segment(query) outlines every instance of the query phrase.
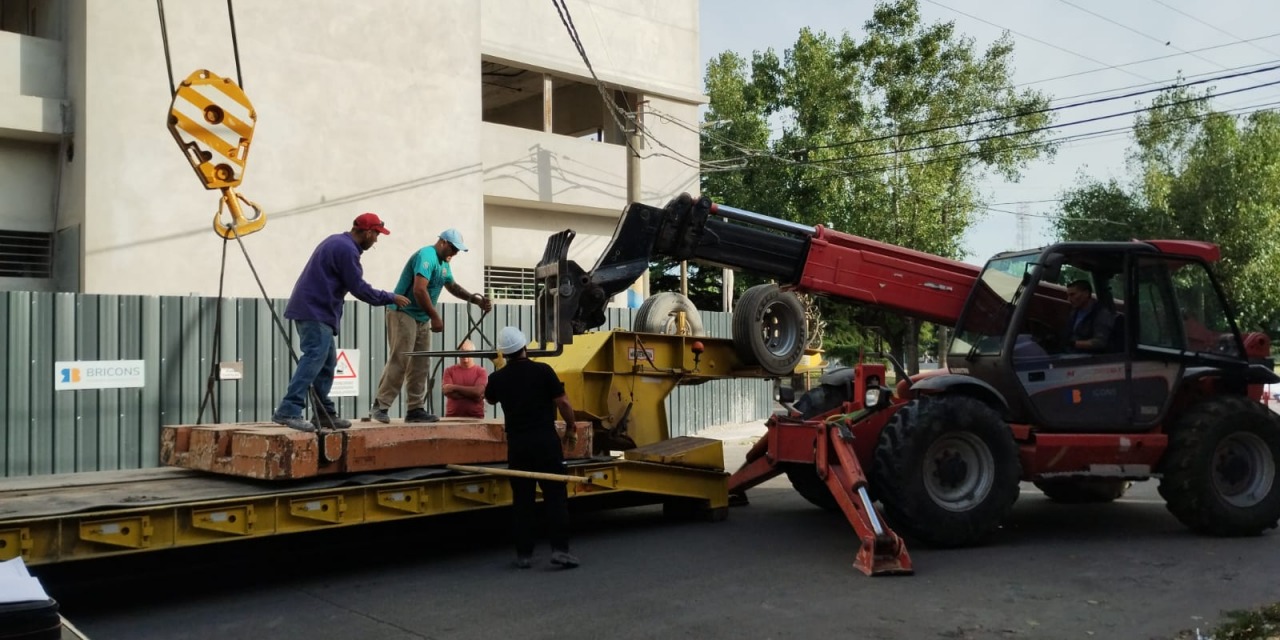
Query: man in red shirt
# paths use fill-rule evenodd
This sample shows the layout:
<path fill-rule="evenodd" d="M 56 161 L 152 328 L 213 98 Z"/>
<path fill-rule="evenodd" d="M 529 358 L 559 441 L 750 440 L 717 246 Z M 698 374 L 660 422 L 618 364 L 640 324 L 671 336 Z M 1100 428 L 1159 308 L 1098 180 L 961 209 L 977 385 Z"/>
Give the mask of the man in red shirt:
<path fill-rule="evenodd" d="M 444 370 L 442 391 L 446 398 L 445 417 L 460 417 L 485 418 L 484 396 L 488 378 L 488 374 L 484 367 L 476 365 L 471 357 L 462 357 L 457 364 L 448 367 Z M 470 340 L 465 340 L 460 346 L 461 351 L 473 351 L 474 347 Z"/>

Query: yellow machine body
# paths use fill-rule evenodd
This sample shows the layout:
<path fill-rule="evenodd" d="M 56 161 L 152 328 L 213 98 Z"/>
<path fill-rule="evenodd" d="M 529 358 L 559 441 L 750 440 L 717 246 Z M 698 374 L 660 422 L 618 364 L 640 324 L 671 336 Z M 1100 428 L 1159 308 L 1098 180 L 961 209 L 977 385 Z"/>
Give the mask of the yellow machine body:
<path fill-rule="evenodd" d="M 749 377 L 766 378 L 771 376 L 759 368 L 744 364 L 736 353 L 731 339 L 648 333 L 615 330 L 574 336 L 573 343 L 565 345 L 561 355 L 539 359 L 553 367 L 565 385 L 568 398 L 581 419 L 590 419 L 598 425 L 597 443 L 622 442 L 642 447 L 665 441 L 670 437 L 664 401 L 676 386 L 701 384 L 711 380 Z"/>

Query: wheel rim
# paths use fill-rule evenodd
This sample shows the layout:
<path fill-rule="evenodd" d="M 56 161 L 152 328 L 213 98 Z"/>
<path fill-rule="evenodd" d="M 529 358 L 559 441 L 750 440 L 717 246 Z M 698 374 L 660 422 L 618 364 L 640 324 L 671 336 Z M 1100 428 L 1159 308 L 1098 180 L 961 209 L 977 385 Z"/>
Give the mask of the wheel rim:
<path fill-rule="evenodd" d="M 1265 441 L 1254 433 L 1236 432 L 1223 439 L 1218 445 L 1214 453 L 1212 472 L 1214 489 L 1229 505 L 1242 508 L 1251 507 L 1259 503 L 1268 496 L 1275 478 L 1275 462 Z"/>
<path fill-rule="evenodd" d="M 661 327 L 661 333 L 667 335 L 692 335 L 692 326 L 688 319 L 688 313 L 686 313 L 686 319 L 684 325 L 684 330 L 680 331 L 678 312 L 672 312 L 665 317 Z"/>
<path fill-rule="evenodd" d="M 765 307 L 761 323 L 762 345 L 771 355 L 779 357 L 788 356 L 794 353 L 799 342 L 803 327 L 799 324 L 787 305 L 783 302 L 772 302 Z"/>
<path fill-rule="evenodd" d="M 973 433 L 948 433 L 934 442 L 927 451 L 923 470 L 925 486 L 932 500 L 943 509 L 956 512 L 968 510 L 981 503 L 992 489 L 995 470 L 994 457 L 984 442 Z"/>

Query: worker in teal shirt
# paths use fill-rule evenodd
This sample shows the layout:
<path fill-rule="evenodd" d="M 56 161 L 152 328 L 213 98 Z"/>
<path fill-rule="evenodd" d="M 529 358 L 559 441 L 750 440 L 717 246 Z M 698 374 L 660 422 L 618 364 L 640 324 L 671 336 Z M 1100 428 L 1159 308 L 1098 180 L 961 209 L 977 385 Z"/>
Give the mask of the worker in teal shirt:
<path fill-rule="evenodd" d="M 404 421 L 414 423 L 436 422 L 438 417 L 425 411 L 429 363 L 426 357 L 408 357 L 406 353 L 431 350 L 431 334 L 443 332 L 444 322 L 437 308 L 441 289 L 447 289 L 457 298 L 478 305 L 486 312 L 491 309 L 491 302 L 485 295 L 470 293 L 455 281 L 450 266 L 451 259 L 460 252 L 467 251 L 460 232 L 452 228 L 441 233 L 436 242 L 417 251 L 407 260 L 395 289 L 395 293 L 408 297 L 408 305 L 389 305 L 386 317 L 386 331 L 389 349 L 388 361 L 383 371 L 371 411 L 373 419 L 383 423 L 391 422 L 387 412 L 404 387 L 407 407 Z"/>

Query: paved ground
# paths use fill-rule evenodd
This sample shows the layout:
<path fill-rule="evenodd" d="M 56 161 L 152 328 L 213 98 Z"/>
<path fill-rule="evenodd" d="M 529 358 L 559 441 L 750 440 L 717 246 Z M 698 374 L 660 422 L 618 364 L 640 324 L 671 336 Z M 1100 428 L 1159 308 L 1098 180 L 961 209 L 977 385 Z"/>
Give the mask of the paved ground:
<path fill-rule="evenodd" d="M 585 564 L 572 572 L 547 569 L 545 547 L 533 571 L 511 569 L 505 513 L 477 514 L 140 556 L 127 560 L 52 567 L 37 572 L 64 607 L 64 614 L 95 640 L 163 638 L 605 638 L 808 638 L 826 636 L 897 639 L 1086 638 L 1170 638 L 1181 630 L 1210 627 L 1224 609 L 1251 607 L 1280 600 L 1280 531 L 1249 539 L 1209 539 L 1189 534 L 1166 512 L 1151 483 L 1139 484 L 1128 498 L 1112 505 L 1069 507 L 1053 504 L 1031 489 L 1023 494 L 1008 526 L 987 547 L 959 550 L 911 549 L 916 576 L 868 579 L 849 567 L 856 545 L 844 519 L 809 506 L 781 479 L 752 490 L 750 506 L 733 509 L 726 523 L 689 523 L 664 521 L 658 506 L 576 515 L 574 548 Z M 739 461 L 761 425 L 737 425 L 708 432 L 726 442 L 727 460 Z"/>

